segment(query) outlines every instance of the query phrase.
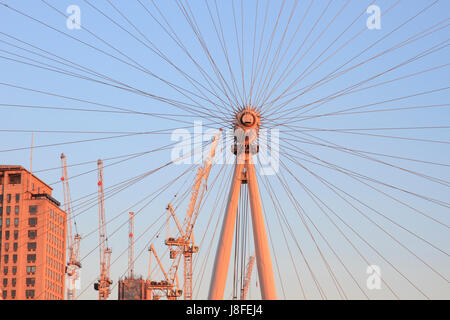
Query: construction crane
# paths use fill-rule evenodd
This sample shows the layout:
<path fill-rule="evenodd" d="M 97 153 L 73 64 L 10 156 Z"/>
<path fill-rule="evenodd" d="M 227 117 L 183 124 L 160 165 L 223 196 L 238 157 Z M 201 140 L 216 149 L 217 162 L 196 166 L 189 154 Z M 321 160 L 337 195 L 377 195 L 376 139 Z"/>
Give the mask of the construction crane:
<path fill-rule="evenodd" d="M 129 212 L 129 244 L 128 248 L 129 250 L 129 254 L 128 259 L 129 257 L 128 266 L 128 279 L 134 279 L 134 212 Z"/>
<path fill-rule="evenodd" d="M 99 218 L 99 238 L 100 260 L 100 277 L 98 281 L 94 284 L 94 289 L 99 291 L 99 300 L 106 300 L 109 296 L 110 292 L 110 288 L 112 281 L 110 278 L 110 264 L 111 250 L 108 246 L 107 242 L 106 225 L 105 216 L 104 201 L 103 166 L 103 161 L 99 159 L 97 163 L 98 173 L 98 196 Z"/>
<path fill-rule="evenodd" d="M 176 275 L 174 280 L 170 279 L 162 264 L 160 259 L 156 252 L 156 251 L 152 243 L 149 249 L 150 254 L 149 261 L 149 268 L 147 280 L 146 285 L 146 296 L 148 300 L 159 300 L 163 295 L 154 291 L 162 292 L 166 296 L 168 300 L 175 300 L 181 296 L 182 292 L 179 288 L 178 278 Z M 151 259 L 152 253 L 156 260 L 160 269 L 164 276 L 164 280 L 158 281 L 151 280 Z"/>
<path fill-rule="evenodd" d="M 80 244 L 81 236 L 77 232 L 73 237 L 73 226 L 76 232 L 76 224 L 71 214 L 71 200 L 70 193 L 67 170 L 67 158 L 63 152 L 61 155 L 61 162 L 62 174 L 61 179 L 63 187 L 64 201 L 64 205 L 66 213 L 67 225 L 68 232 L 67 233 L 67 252 L 68 260 L 66 268 L 66 272 L 68 276 L 67 295 L 67 300 L 73 300 L 75 297 L 76 282 L 79 278 L 79 270 L 81 267 L 79 256 Z"/>
<path fill-rule="evenodd" d="M 254 261 L 255 263 L 255 256 L 251 256 L 250 258 L 249 256 L 249 260 L 246 267 L 246 273 L 244 282 L 243 286 L 241 290 L 241 295 L 240 300 L 246 300 L 247 295 L 253 269 Z"/>
<path fill-rule="evenodd" d="M 204 166 L 198 169 L 194 183 L 190 200 L 183 224 L 181 225 L 171 204 L 169 203 L 167 208 L 174 220 L 180 236 L 176 238 L 170 237 L 166 239 L 165 244 L 171 247 L 170 254 L 170 259 L 175 259 L 179 254 L 183 254 L 184 266 L 184 274 L 183 291 L 185 300 L 192 300 L 192 255 L 198 252 L 198 246 L 195 246 L 194 239 L 193 230 L 203 197 L 207 189 L 207 182 L 215 154 L 216 149 L 222 130 L 220 128 L 220 132 L 215 135 L 212 140 L 209 156 L 205 160 Z M 178 269 L 178 264 L 174 260 L 169 273 L 172 280 L 175 276 Z"/>

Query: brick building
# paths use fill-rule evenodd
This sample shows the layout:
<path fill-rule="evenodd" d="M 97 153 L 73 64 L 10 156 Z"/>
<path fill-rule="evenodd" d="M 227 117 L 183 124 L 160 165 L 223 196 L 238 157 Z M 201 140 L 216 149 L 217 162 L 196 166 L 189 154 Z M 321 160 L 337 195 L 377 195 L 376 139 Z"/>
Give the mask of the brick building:
<path fill-rule="evenodd" d="M 0 299 L 37 299 L 64 299 L 65 290 L 66 228 L 67 223 L 66 214 L 60 207 L 60 203 L 52 197 L 52 188 L 21 166 L 14 166 L 0 165 Z"/>

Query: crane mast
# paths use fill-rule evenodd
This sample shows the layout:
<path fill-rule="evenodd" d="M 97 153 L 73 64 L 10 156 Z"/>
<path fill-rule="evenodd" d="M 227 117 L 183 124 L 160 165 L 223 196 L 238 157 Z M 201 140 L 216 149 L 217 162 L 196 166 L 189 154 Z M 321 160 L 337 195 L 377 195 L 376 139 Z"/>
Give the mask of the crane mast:
<path fill-rule="evenodd" d="M 242 300 L 246 300 L 247 295 L 250 282 L 253 269 L 253 266 L 255 261 L 255 257 L 253 256 L 251 256 L 247 264 L 246 271 L 247 269 L 246 273 L 243 287 L 241 290 L 241 295 L 240 299 Z"/>
<path fill-rule="evenodd" d="M 62 174 L 61 179 L 63 187 L 64 201 L 64 205 L 66 213 L 67 225 L 68 232 L 67 233 L 67 250 L 68 260 L 66 268 L 66 272 L 68 276 L 67 297 L 68 300 L 73 300 L 75 297 L 76 282 L 79 277 L 79 269 L 81 268 L 81 264 L 79 260 L 79 256 L 80 244 L 81 237 L 78 233 L 73 236 L 72 224 L 76 227 L 71 214 L 71 201 L 67 170 L 67 159 L 64 153 L 62 153 L 60 159 L 61 157 L 61 162 Z"/>
<path fill-rule="evenodd" d="M 129 212 L 129 250 L 128 273 L 129 271 L 128 278 L 133 280 L 134 276 L 134 212 Z"/>
<path fill-rule="evenodd" d="M 202 200 L 207 188 L 207 182 L 217 146 L 222 130 L 220 128 L 220 132 L 213 137 L 209 156 L 205 160 L 204 166 L 199 168 L 196 175 L 188 208 L 182 226 L 180 224 L 174 211 L 173 207 L 169 204 L 167 209 L 169 210 L 177 226 L 180 236 L 179 238 L 169 238 L 164 242 L 169 246 L 175 246 L 176 250 L 171 250 L 170 255 L 171 259 L 175 259 L 179 253 L 183 254 L 184 270 L 184 280 L 183 284 L 184 300 L 192 300 L 192 254 L 198 252 L 198 246 L 195 246 L 193 232 L 193 227 L 196 221 Z M 176 276 L 176 272 L 179 266 L 174 262 L 171 267 L 170 272 L 171 279 Z"/>
<path fill-rule="evenodd" d="M 110 286 L 112 282 L 110 278 L 110 263 L 111 249 L 107 246 L 106 223 L 105 219 L 104 198 L 103 173 L 103 161 L 99 159 L 97 163 L 98 173 L 98 196 L 99 218 L 99 238 L 100 260 L 100 277 L 98 281 L 94 285 L 94 289 L 99 291 L 99 300 L 105 300 L 109 297 L 110 291 Z"/>

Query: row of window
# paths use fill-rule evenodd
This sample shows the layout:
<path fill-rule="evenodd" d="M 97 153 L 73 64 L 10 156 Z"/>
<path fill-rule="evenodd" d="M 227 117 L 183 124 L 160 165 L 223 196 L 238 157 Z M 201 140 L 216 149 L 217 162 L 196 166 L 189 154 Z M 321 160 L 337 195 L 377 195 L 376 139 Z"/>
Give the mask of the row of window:
<path fill-rule="evenodd" d="M 5 232 L 5 240 L 9 240 L 10 236 L 10 232 L 11 231 L 7 230 Z M 18 236 L 19 232 L 18 230 L 14 230 L 13 235 L 14 233 L 14 240 L 18 240 Z M 0 239 L 2 239 L 2 235 L 0 232 Z"/>
<path fill-rule="evenodd" d="M 12 269 L 12 274 L 15 275 L 16 275 L 17 271 L 17 266 L 13 266 Z M 9 274 L 8 273 L 8 268 L 6 265 L 3 269 L 4 276 L 5 275 Z"/>
<path fill-rule="evenodd" d="M 27 274 L 35 274 L 36 272 L 36 266 L 27 266 L 26 269 Z"/>
<path fill-rule="evenodd" d="M 50 282 L 55 282 L 56 284 L 54 285 L 58 286 L 58 282 L 60 284 L 63 284 L 65 277 L 65 275 L 64 270 L 60 270 L 60 272 L 56 272 L 48 268 L 46 268 L 46 276 L 47 280 L 45 281 L 52 283 Z"/>
<path fill-rule="evenodd" d="M 37 248 L 36 242 L 29 242 L 28 241 L 27 246 L 28 251 L 36 251 L 36 246 Z M 4 257 L 4 262 L 5 264 L 9 262 L 9 256 L 10 255 L 6 254 L 2 257 Z M 17 263 L 17 254 L 14 254 L 12 255 L 13 259 L 13 263 Z M 27 257 L 27 261 L 30 259 L 28 258 L 29 256 L 31 260 L 34 255 L 34 261 L 36 256 L 35 254 L 28 254 Z M 6 243 L 5 246 L 5 250 L 8 251 L 9 249 L 9 243 L 8 246 L 8 250 L 6 250 Z M 17 250 L 17 247 L 16 248 Z"/>
<path fill-rule="evenodd" d="M 6 218 L 5 221 L 5 227 L 10 227 L 11 223 L 11 219 L 10 218 Z M 17 227 L 19 226 L 19 218 L 14 218 L 14 226 Z M 2 219 L 0 219 L 0 226 L 2 226 Z"/>
<path fill-rule="evenodd" d="M 32 243 L 28 243 L 28 250 L 31 251 L 35 251 L 36 249 L 36 243 L 34 242 Z M 13 243 L 13 251 L 16 252 L 18 248 L 18 243 Z M 6 252 L 10 251 L 9 250 L 9 243 L 5 243 L 4 246 Z M 34 256 L 32 255 L 26 255 L 29 256 Z M 6 254 L 5 256 L 7 256 Z"/>
<path fill-rule="evenodd" d="M 27 254 L 27 263 L 35 263 L 36 261 L 36 255 L 34 254 Z M 9 262 L 9 257 L 8 255 L 4 255 L 3 262 L 4 260 L 5 264 Z M 6 266 L 4 267 L 3 268 L 3 274 L 6 275 L 8 274 L 8 267 Z M 13 263 L 17 263 L 17 254 L 14 254 L 12 255 L 13 259 Z M 17 268 L 15 267 L 13 267 L 13 274 L 16 274 L 17 270 Z M 28 268 L 27 271 L 28 273 Z"/>
<path fill-rule="evenodd" d="M 35 263 L 36 261 L 36 255 L 34 254 L 27 254 L 27 263 Z M 36 267 L 32 266 L 28 267 L 27 268 L 27 273 L 34 271 L 32 270 L 36 271 Z M 4 267 L 3 268 L 3 274 L 6 276 L 8 273 L 8 267 L 6 266 Z M 17 272 L 17 268 L 18 267 L 14 266 L 12 268 L 12 273 L 14 276 Z M 13 257 L 13 262 L 16 263 L 17 263 L 17 254 L 14 254 Z M 5 263 L 10 259 L 6 258 L 5 261 L 6 261 Z M 5 257 L 8 257 L 6 254 Z M 34 269 L 30 268 L 33 267 L 34 267 Z"/>
<path fill-rule="evenodd" d="M 30 218 L 29 217 L 28 222 L 29 227 L 35 227 L 37 224 L 37 218 Z M 9 227 L 11 224 L 11 219 L 9 218 L 5 218 L 5 227 Z M 16 228 L 19 224 L 19 218 L 14 218 L 14 225 Z M 0 219 L 0 228 L 2 225 L 3 221 L 4 220 Z"/>
<path fill-rule="evenodd" d="M 36 239 L 37 235 L 37 230 L 28 230 L 28 238 L 31 239 Z M 10 232 L 9 230 L 5 230 L 4 240 L 9 240 L 10 238 Z M 14 230 L 14 240 L 18 240 L 18 230 Z M 0 240 L 2 239 L 2 235 L 0 232 Z"/>
<path fill-rule="evenodd" d="M 5 243 L 4 245 L 4 249 L 7 253 L 9 251 L 10 243 Z M 15 253 L 18 249 L 18 243 L 16 242 L 14 243 L 13 244 L 13 250 Z"/>
<path fill-rule="evenodd" d="M 26 278 L 26 286 L 29 287 L 34 287 L 35 285 L 35 278 Z M 12 278 L 11 281 L 11 286 L 14 287 L 15 287 L 17 283 L 16 278 Z M 3 286 L 6 287 L 8 286 L 8 278 L 4 278 L 3 281 Z"/>
<path fill-rule="evenodd" d="M 13 254 L 12 257 L 12 259 L 13 263 L 17 263 L 18 258 L 17 254 Z M 9 261 L 9 255 L 4 254 L 6 255 L 2 256 L 4 257 L 4 262 L 6 265 Z"/>
<path fill-rule="evenodd" d="M 45 257 L 46 261 L 47 265 L 48 265 L 53 268 L 61 272 L 63 271 L 64 267 L 64 265 L 60 263 L 56 260 L 50 257 Z"/>
<path fill-rule="evenodd" d="M 11 206 L 6 206 L 5 208 L 6 215 L 10 215 L 11 213 Z M 14 209 L 15 214 L 17 215 L 19 214 L 20 210 L 19 206 L 15 206 Z M 0 207 L 0 215 L 3 215 L 3 207 Z"/>
<path fill-rule="evenodd" d="M 12 199 L 12 195 L 7 193 L 6 198 L 7 203 L 10 203 Z M 19 202 L 20 200 L 20 194 L 15 194 L 15 202 Z M 0 203 L 3 203 L 3 194 L 1 194 L 0 197 Z"/>
<path fill-rule="evenodd" d="M 7 291 L 8 290 L 3 290 L 2 293 L 2 297 L 3 299 L 7 299 L 8 298 Z M 11 297 L 13 300 L 16 296 L 16 290 L 11 290 Z"/>
<path fill-rule="evenodd" d="M 31 299 L 35 297 L 35 290 L 26 290 L 25 292 L 26 298 Z M 7 299 L 8 297 L 7 290 L 3 290 L 2 293 L 2 297 L 3 299 Z M 16 290 L 11 290 L 11 298 L 14 299 L 16 298 Z"/>
<path fill-rule="evenodd" d="M 52 247 L 47 245 L 47 253 L 50 255 L 55 257 L 59 259 L 63 259 L 63 253 L 55 248 Z"/>
<path fill-rule="evenodd" d="M 8 184 L 21 184 L 21 174 L 19 173 L 10 173 L 12 174 L 8 174 L 8 179 L 9 177 Z M 3 176 L 0 176 L 0 185 L 3 185 L 4 181 L 5 175 L 1 175 Z"/>
<path fill-rule="evenodd" d="M 61 237 L 63 236 L 63 229 L 59 227 L 59 226 L 55 224 L 50 221 L 48 221 L 48 225 L 47 226 L 50 231 Z"/>
<path fill-rule="evenodd" d="M 59 284 L 52 281 L 48 280 L 45 281 L 46 285 L 46 289 L 54 291 L 58 293 L 62 293 L 63 288 L 61 287 L 63 286 L 57 285 Z M 61 283 L 63 282 L 60 280 L 56 280 L 59 281 Z"/>
<path fill-rule="evenodd" d="M 14 287 L 15 287 L 17 282 L 16 279 L 17 278 L 12 278 L 11 281 L 11 286 Z M 3 287 L 7 287 L 8 285 L 8 278 L 4 278 L 3 281 Z"/>
<path fill-rule="evenodd" d="M 59 249 L 64 249 L 64 242 L 60 239 L 56 237 L 52 234 L 51 233 L 47 233 L 47 241 L 51 244 L 55 246 Z"/>
<path fill-rule="evenodd" d="M 49 213 L 49 217 L 54 219 L 54 220 L 60 224 L 63 224 L 64 220 L 63 216 L 59 214 L 55 211 L 50 209 Z"/>
<path fill-rule="evenodd" d="M 29 208 L 29 214 L 31 215 L 35 215 L 38 211 L 38 206 L 36 205 L 30 205 Z M 10 215 L 12 207 L 11 206 L 7 206 L 6 205 L 5 210 L 6 215 Z M 14 206 L 14 213 L 17 215 L 19 215 L 20 211 L 20 207 L 18 206 Z M 0 216 L 3 215 L 3 206 L 0 206 Z"/>

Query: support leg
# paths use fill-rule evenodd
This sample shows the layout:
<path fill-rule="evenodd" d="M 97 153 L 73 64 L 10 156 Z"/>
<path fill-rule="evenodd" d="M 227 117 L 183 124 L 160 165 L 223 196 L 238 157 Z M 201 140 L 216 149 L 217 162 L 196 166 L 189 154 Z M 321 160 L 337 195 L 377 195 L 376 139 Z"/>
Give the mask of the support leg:
<path fill-rule="evenodd" d="M 231 185 L 226 212 L 225 213 L 221 233 L 218 244 L 210 287 L 208 300 L 219 300 L 223 299 L 232 248 L 235 225 L 241 184 L 241 179 L 244 166 L 243 161 L 236 161 L 235 168 Z"/>
<path fill-rule="evenodd" d="M 277 299 L 276 294 L 276 290 L 274 278 L 270 252 L 261 204 L 261 200 L 254 165 L 253 163 L 247 163 L 246 167 L 247 171 L 247 175 L 251 210 L 253 231 L 257 265 L 262 297 L 263 300 L 273 300 Z"/>

